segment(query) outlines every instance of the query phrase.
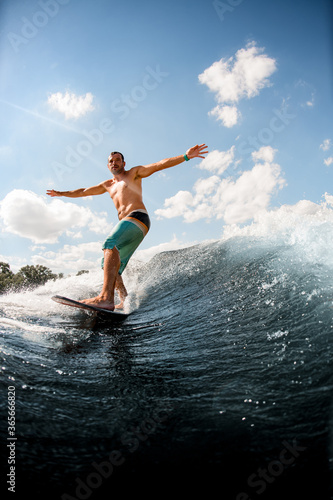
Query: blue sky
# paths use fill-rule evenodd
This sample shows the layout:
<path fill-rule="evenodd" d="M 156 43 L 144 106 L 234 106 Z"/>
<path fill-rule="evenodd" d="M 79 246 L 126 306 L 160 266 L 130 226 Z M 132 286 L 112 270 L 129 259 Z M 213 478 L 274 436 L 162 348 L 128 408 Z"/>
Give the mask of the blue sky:
<path fill-rule="evenodd" d="M 0 259 L 9 263 L 14 271 L 27 264 L 42 264 L 57 272 L 69 273 L 98 266 L 102 255 L 101 244 L 118 219 L 108 194 L 85 199 L 48 198 L 46 189 L 66 190 L 95 185 L 108 178 L 107 158 L 111 150 L 123 151 L 128 168 L 184 153 L 191 145 L 206 143 L 210 152 L 205 161 L 193 160 L 143 180 L 144 199 L 152 220 L 152 227 L 136 256 L 147 260 L 154 252 L 221 238 L 228 228 L 250 224 L 264 214 L 284 206 L 299 207 L 300 200 L 307 200 L 309 210 L 331 200 L 333 175 L 332 78 L 332 9 L 329 1 L 241 0 L 172 0 L 166 1 L 48 0 L 33 1 L 3 0 L 0 9 L 0 116 L 1 126 L 0 149 L 1 182 L 0 191 Z"/>

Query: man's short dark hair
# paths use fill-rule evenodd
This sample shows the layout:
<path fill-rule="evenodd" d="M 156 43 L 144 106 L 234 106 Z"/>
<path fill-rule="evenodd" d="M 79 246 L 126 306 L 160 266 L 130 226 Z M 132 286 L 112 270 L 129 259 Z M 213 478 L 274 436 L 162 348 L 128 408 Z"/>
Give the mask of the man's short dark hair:
<path fill-rule="evenodd" d="M 124 161 L 124 157 L 123 154 L 117 151 L 114 151 L 110 153 L 110 155 L 119 154 L 121 155 L 122 159 L 122 161 Z"/>

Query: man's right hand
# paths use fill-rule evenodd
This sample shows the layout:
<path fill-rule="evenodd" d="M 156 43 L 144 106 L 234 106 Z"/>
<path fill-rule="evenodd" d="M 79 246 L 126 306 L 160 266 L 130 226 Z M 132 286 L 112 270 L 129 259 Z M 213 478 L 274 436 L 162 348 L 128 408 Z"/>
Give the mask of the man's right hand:
<path fill-rule="evenodd" d="M 57 191 L 56 191 L 52 189 L 53 190 L 47 190 L 46 194 L 52 197 L 58 196 L 62 196 L 61 192 Z"/>
<path fill-rule="evenodd" d="M 52 196 L 50 197 L 61 196 L 72 198 L 85 197 L 87 196 L 100 195 L 106 192 L 107 191 L 105 187 L 106 182 L 103 182 L 98 185 L 87 188 L 81 188 L 70 191 L 65 191 L 47 190 L 47 195 Z"/>

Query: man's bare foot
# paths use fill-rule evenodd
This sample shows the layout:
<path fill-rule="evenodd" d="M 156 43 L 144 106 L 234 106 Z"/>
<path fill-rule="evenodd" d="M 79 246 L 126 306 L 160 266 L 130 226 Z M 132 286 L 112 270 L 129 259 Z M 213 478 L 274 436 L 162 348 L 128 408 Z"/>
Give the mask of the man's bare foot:
<path fill-rule="evenodd" d="M 121 301 L 119 304 L 115 305 L 115 309 L 123 309 L 124 307 L 124 301 Z"/>
<path fill-rule="evenodd" d="M 115 309 L 123 309 L 125 300 L 128 294 L 125 286 L 122 279 L 121 275 L 118 274 L 116 278 L 115 287 L 116 290 L 119 298 L 120 299 L 120 303 L 115 306 Z"/>
<path fill-rule="evenodd" d="M 106 300 L 98 296 L 90 299 L 81 300 L 80 302 L 85 304 L 94 306 L 103 309 L 105 309 L 113 311 L 115 307 L 113 302 L 108 300 Z"/>

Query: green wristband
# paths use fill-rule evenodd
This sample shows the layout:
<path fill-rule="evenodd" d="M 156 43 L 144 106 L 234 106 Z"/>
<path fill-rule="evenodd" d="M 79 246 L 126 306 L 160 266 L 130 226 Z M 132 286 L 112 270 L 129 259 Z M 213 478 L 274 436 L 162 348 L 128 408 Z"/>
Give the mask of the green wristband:
<path fill-rule="evenodd" d="M 184 156 L 185 161 L 189 161 L 189 159 L 185 153 Z"/>

